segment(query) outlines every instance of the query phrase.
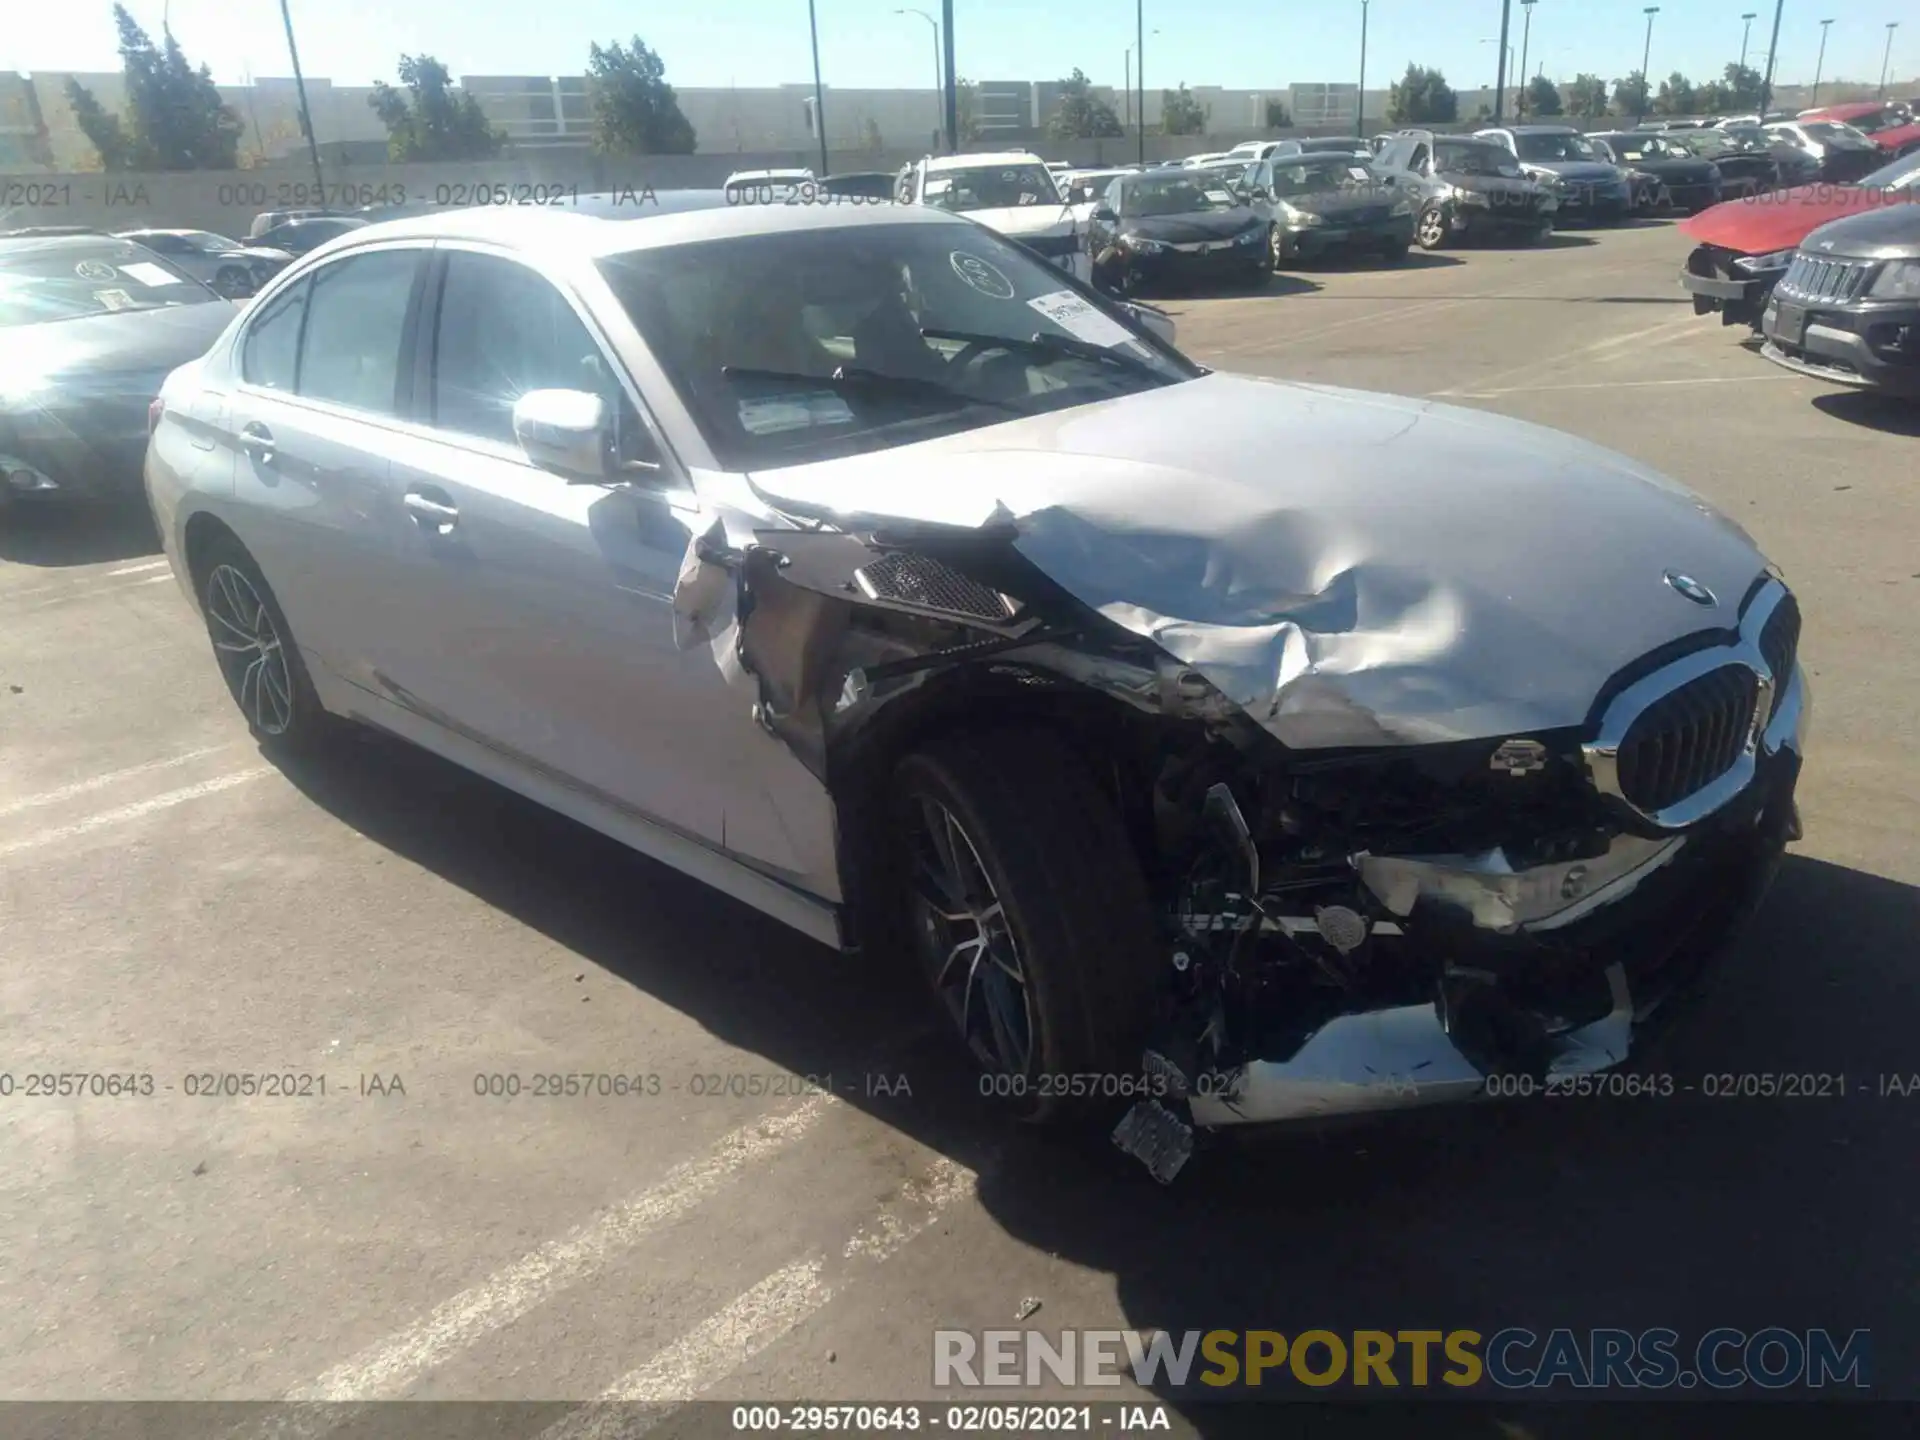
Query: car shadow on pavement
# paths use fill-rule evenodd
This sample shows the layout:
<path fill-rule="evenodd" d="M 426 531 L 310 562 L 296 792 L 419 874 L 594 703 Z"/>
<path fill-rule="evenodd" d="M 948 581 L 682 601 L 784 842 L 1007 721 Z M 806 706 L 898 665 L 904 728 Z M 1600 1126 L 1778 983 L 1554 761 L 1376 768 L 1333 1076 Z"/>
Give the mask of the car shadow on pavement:
<path fill-rule="evenodd" d="M 142 499 L 121 501 L 91 502 L 17 503 L 0 512 L 0 561 L 44 567 L 64 567 L 108 562 L 159 554 L 162 547 L 149 509 Z"/>
<path fill-rule="evenodd" d="M 1906 436 L 1920 436 L 1920 398 L 1904 398 L 1867 391 L 1847 390 L 1817 395 L 1811 400 L 1814 407 L 1830 417 L 1863 427 Z"/>
<path fill-rule="evenodd" d="M 1790 856 L 1758 920 L 1731 953 L 1710 998 L 1657 1061 L 1674 1078 L 1672 1094 L 1554 1099 L 1404 1113 L 1364 1123 L 1233 1136 L 1198 1153 L 1172 1186 L 1160 1187 L 1098 1131 L 1064 1136 L 1021 1129 L 989 1114 L 907 967 L 837 955 L 732 901 L 465 771 L 394 741 L 371 735 L 344 742 L 350 752 L 282 767 L 296 786 L 347 825 L 791 1074 L 907 1073 L 913 1093 L 876 1098 L 842 1086 L 840 1098 L 979 1173 L 978 1201 L 990 1219 L 1033 1252 L 1111 1275 L 1125 1325 L 1140 1330 L 1444 1329 L 1673 1327 L 1691 1342 L 1713 1326 L 1870 1329 L 1876 1395 L 1919 1392 L 1920 1315 L 1907 1298 L 1913 1195 L 1920 1191 L 1920 1099 L 1886 1095 L 1884 1077 L 1920 1071 L 1920 989 L 1913 981 L 1920 889 L 1835 864 Z M 1845 1076 L 1843 1093 L 1740 1099 L 1743 1075 Z M 1196 1388 L 1160 1395 L 1205 1435 L 1236 1433 L 1250 1420 L 1194 1405 Z M 1599 1432 L 1562 1409 L 1530 1432 L 1542 1440 Z M 1506 1436 L 1475 1411 L 1452 1433 Z M 1325 1399 L 1285 1380 L 1273 1398 Z"/>

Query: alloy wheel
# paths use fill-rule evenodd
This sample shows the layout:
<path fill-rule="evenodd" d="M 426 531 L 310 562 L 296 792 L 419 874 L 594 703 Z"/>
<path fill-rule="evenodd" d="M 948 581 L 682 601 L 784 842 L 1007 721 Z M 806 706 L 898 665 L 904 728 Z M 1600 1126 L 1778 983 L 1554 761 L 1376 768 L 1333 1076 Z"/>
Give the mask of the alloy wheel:
<path fill-rule="evenodd" d="M 1438 206 L 1429 208 L 1422 213 L 1419 223 L 1420 228 L 1419 237 L 1421 245 L 1426 248 L 1436 248 L 1445 238 L 1445 216 Z"/>
<path fill-rule="evenodd" d="M 1269 228 L 1268 248 L 1272 268 L 1276 270 L 1281 268 L 1285 260 L 1284 252 L 1283 233 L 1277 225 Z"/>
<path fill-rule="evenodd" d="M 916 797 L 911 824 L 912 892 L 917 937 L 936 990 L 978 1063 L 992 1073 L 1025 1075 L 1034 1055 L 1033 1005 L 1025 970 L 1003 907 L 972 840 L 957 817 L 941 801 L 924 794 Z"/>
<path fill-rule="evenodd" d="M 220 564 L 210 573 L 206 588 L 206 613 L 218 662 L 237 704 L 258 733 L 269 736 L 285 735 L 294 722 L 293 688 L 282 638 L 270 611 L 247 575 L 232 565 Z"/>

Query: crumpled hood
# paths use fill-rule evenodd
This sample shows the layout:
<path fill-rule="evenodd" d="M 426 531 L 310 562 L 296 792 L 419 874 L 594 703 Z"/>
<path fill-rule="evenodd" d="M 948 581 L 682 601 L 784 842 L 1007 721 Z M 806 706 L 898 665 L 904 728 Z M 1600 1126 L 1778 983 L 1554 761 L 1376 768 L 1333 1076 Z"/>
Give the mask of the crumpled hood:
<path fill-rule="evenodd" d="M 1556 176 L 1565 180 L 1588 184 L 1601 183 L 1617 183 L 1622 177 L 1620 169 L 1604 162 L 1579 160 L 1556 161 L 1521 161 L 1522 168 L 1530 174 Z"/>
<path fill-rule="evenodd" d="M 1814 229 L 1826 222 L 1906 199 L 1902 193 L 1852 185 L 1812 184 L 1777 192 L 1749 196 L 1712 206 L 1682 222 L 1676 229 L 1693 240 L 1746 254 L 1764 254 L 1795 247 Z"/>
<path fill-rule="evenodd" d="M 1300 747 L 1436 742 L 1582 725 L 1603 682 L 1628 663 L 1680 635 L 1734 624 L 1739 603 L 1766 563 L 1747 534 L 1678 485 L 1614 452 L 1546 428 L 1430 401 L 1249 377 L 1213 375 L 1133 396 L 1014 421 L 910 447 L 756 475 L 753 484 L 775 502 L 860 524 L 888 518 L 967 528 L 1011 523 L 1019 551 L 1078 599 L 1190 665 L 1286 743 Z M 1662 580 L 1668 569 L 1693 577 L 1718 597 L 1711 608 L 1691 602 Z"/>

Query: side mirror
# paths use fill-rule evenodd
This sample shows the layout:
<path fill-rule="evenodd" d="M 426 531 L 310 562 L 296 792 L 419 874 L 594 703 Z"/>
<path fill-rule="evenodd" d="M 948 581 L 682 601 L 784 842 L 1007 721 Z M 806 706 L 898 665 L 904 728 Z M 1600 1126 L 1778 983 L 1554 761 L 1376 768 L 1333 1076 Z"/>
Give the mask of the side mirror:
<path fill-rule="evenodd" d="M 1175 323 L 1171 317 L 1155 307 L 1122 300 L 1119 305 L 1135 322 L 1155 335 L 1166 344 L 1173 345 L 1175 341 Z"/>
<path fill-rule="evenodd" d="M 1092 219 L 1103 222 L 1112 222 L 1116 220 L 1117 216 L 1110 206 L 1102 202 L 1097 204 L 1090 214 Z"/>
<path fill-rule="evenodd" d="M 515 402 L 512 419 L 515 437 L 528 458 L 538 467 L 560 474 L 572 483 L 609 483 L 613 477 L 609 454 L 609 431 L 607 409 L 602 397 L 585 391 L 558 389 L 528 391 Z"/>

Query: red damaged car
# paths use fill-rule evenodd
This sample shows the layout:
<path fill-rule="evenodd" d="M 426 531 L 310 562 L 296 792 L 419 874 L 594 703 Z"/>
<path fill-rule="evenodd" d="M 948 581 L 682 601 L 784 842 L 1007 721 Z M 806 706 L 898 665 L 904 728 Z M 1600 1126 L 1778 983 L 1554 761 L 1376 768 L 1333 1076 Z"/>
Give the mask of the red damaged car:
<path fill-rule="evenodd" d="M 1889 157 L 1897 157 L 1920 151 L 1920 121 L 1916 121 L 1910 107 L 1898 102 L 1869 101 L 1841 104 L 1804 111 L 1795 118 L 1800 121 L 1824 121 L 1848 125 L 1865 134 Z"/>
<path fill-rule="evenodd" d="M 1680 275 L 1681 285 L 1691 293 L 1696 313 L 1720 312 L 1723 324 L 1748 324 L 1757 331 L 1773 285 L 1786 271 L 1801 240 L 1821 225 L 1887 204 L 1920 202 L 1920 150 L 1915 150 L 1850 184 L 1818 183 L 1730 201 L 1703 210 L 1678 225 L 1679 231 L 1697 242 Z"/>

